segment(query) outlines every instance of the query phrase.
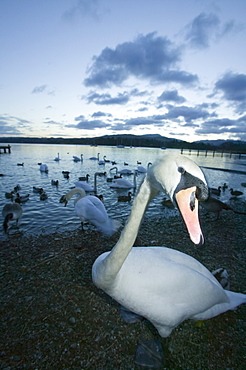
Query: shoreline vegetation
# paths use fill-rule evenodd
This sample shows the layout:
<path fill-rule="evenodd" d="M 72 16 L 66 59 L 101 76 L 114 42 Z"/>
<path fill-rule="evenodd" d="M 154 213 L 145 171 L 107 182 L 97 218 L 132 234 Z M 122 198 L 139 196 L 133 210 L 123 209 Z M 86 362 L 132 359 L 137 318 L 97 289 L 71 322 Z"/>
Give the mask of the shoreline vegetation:
<path fill-rule="evenodd" d="M 1 311 L 0 368 L 5 370 L 20 369 L 54 369 L 137 370 L 141 368 L 133 363 L 138 341 L 152 338 L 155 333 L 145 320 L 134 324 L 126 324 L 119 314 L 119 305 L 93 285 L 91 278 L 91 267 L 98 255 L 111 249 L 119 239 L 119 231 L 110 238 L 106 238 L 89 226 L 85 232 L 78 230 L 64 234 L 55 234 L 25 237 L 20 235 L 14 236 L 0 243 L 1 275 L 0 283 Z M 151 245 L 165 246 L 179 250 L 196 258 L 211 271 L 223 266 L 228 272 L 232 291 L 245 293 L 246 280 L 245 267 L 245 244 L 246 238 L 245 215 L 235 214 L 229 211 L 222 211 L 219 219 L 214 222 L 214 215 L 201 210 L 201 223 L 206 243 L 201 247 L 195 247 L 190 240 L 180 216 L 174 216 L 167 220 L 159 216 L 145 217 L 142 224 L 135 244 L 144 246 Z M 203 322 L 186 321 L 174 330 L 170 337 L 169 344 L 170 356 L 168 368 L 174 370 L 235 369 L 240 370 L 246 368 L 245 325 L 246 304 L 234 310 Z M 237 207 L 246 207 L 244 202 Z"/>
<path fill-rule="evenodd" d="M 124 134 L 122 135 L 106 135 L 99 137 L 87 138 L 89 137 L 71 138 L 56 138 L 52 137 L 46 138 L 16 137 L 4 137 L 0 138 L 1 143 L 10 143 L 47 144 L 60 144 L 67 145 L 65 144 L 78 145 L 88 145 L 95 146 L 99 145 L 110 146 L 125 146 L 142 147 L 165 148 L 182 149 L 220 151 L 232 152 L 242 154 L 246 154 L 246 142 L 239 140 L 210 140 L 190 142 L 183 141 L 181 140 L 168 138 L 157 134 L 149 135 L 140 135 Z"/>

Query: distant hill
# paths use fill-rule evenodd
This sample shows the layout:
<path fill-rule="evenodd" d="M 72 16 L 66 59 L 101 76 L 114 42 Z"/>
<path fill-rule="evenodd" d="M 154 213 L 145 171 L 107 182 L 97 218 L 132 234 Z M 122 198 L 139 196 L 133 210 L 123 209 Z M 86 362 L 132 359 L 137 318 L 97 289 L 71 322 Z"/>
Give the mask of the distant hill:
<path fill-rule="evenodd" d="M 0 138 L 0 142 L 5 143 L 36 143 L 59 144 L 89 145 L 95 145 L 116 146 L 118 145 L 140 147 L 161 147 L 182 149 L 205 150 L 219 150 L 234 151 L 244 153 L 246 153 L 246 142 L 237 140 L 204 140 L 192 142 L 192 143 L 177 139 L 170 138 L 156 134 L 139 135 L 125 134 L 120 135 L 107 135 L 91 138 L 52 138 L 54 137 L 46 138 L 14 137 L 8 137 Z"/>

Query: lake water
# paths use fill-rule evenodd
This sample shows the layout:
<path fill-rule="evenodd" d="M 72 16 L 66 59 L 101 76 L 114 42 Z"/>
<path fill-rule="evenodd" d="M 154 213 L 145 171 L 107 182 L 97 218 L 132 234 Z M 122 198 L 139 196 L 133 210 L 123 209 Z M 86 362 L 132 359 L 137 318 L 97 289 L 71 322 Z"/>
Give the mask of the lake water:
<path fill-rule="evenodd" d="M 94 173 L 106 171 L 109 178 L 115 174 L 109 171 L 113 166 L 111 161 L 117 162 L 118 171 L 126 168 L 132 170 L 137 169 L 137 162 L 141 162 L 141 166 L 146 168 L 149 162 L 153 163 L 156 158 L 163 154 L 164 150 L 157 148 L 124 148 L 97 146 L 98 147 L 75 145 L 17 144 L 11 144 L 11 154 L 0 154 L 0 173 L 5 175 L 0 177 L 0 209 L 10 200 L 5 197 L 5 192 L 11 192 L 15 186 L 20 185 L 20 195 L 30 194 L 29 200 L 23 204 L 23 215 L 19 222 L 19 228 L 15 228 L 15 222 L 10 223 L 10 235 L 20 232 L 25 235 L 32 234 L 42 234 L 71 231 L 80 227 L 80 221 L 74 211 L 73 197 L 65 208 L 59 201 L 61 196 L 71 189 L 80 176 L 90 175 L 88 184 L 94 187 Z M 203 168 L 209 187 L 217 187 L 227 182 L 228 188 L 219 198 L 227 203 L 231 197 L 229 190 L 231 188 L 246 192 L 241 183 L 246 182 L 246 156 L 241 157 L 225 155 L 223 157 L 219 154 L 213 156 L 211 152 L 206 156 L 204 152 L 200 152 L 199 157 L 195 151 L 190 153 L 186 151 L 182 154 L 192 159 L 201 166 L 241 171 L 245 173 L 228 172 Z M 97 193 L 103 195 L 105 206 L 109 215 L 123 223 L 129 214 L 132 202 L 118 202 L 119 191 L 110 188 L 110 182 L 106 182 L 106 176 L 97 177 Z M 151 203 L 147 211 L 147 216 L 158 215 L 162 217 L 178 214 L 178 210 L 171 210 L 166 208 L 160 203 L 165 194 L 159 194 Z M 39 194 L 33 192 L 33 186 L 42 187 L 49 197 L 44 201 L 40 200 Z M 97 161 L 89 160 L 92 155 L 96 157 L 99 152 L 101 160 L 105 156 L 110 162 L 100 166 Z M 49 169 L 48 173 L 41 173 L 38 163 L 46 163 Z M 73 156 L 80 157 L 83 153 L 83 161 L 73 162 Z M 65 179 L 61 171 L 70 171 L 69 178 Z M 6 239 L 0 224 L 0 240 Z M 137 185 L 141 182 L 144 174 L 138 174 L 137 179 Z M 51 185 L 51 180 L 59 180 L 58 187 Z M 125 176 L 129 181 L 133 183 L 133 176 Z M 119 194 L 127 194 L 129 190 L 121 190 Z M 54 161 L 59 152 L 60 161 Z M 180 152 L 180 150 L 165 149 L 165 151 L 176 151 Z M 24 162 L 23 166 L 16 165 Z M 245 199 L 245 194 L 241 197 Z M 1 214 L 1 223 L 3 218 Z"/>

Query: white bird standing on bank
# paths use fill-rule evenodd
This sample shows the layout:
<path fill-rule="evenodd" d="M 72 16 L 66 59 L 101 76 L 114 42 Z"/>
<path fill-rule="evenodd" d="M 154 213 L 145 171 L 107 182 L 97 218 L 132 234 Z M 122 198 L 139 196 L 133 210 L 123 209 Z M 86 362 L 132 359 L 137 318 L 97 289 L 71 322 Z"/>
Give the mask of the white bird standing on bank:
<path fill-rule="evenodd" d="M 3 227 L 6 234 L 8 231 L 8 225 L 9 221 L 16 220 L 16 224 L 18 224 L 18 221 L 20 217 L 21 217 L 23 213 L 21 205 L 17 203 L 6 203 L 2 210 L 2 215 L 4 218 Z"/>
<path fill-rule="evenodd" d="M 73 195 L 78 194 L 78 195 L 74 202 L 75 212 L 81 220 L 82 226 L 83 229 L 83 223 L 86 219 L 92 224 L 100 231 L 104 234 L 109 236 L 113 234 L 116 230 L 116 224 L 109 217 L 102 201 L 97 197 L 93 195 L 87 195 L 83 189 L 79 188 L 74 188 L 66 194 L 61 197 L 60 203 L 65 203 L 65 207 Z"/>
<path fill-rule="evenodd" d="M 167 338 L 171 333 L 173 329 L 187 319 L 202 320 L 209 319 L 246 302 L 246 295 L 224 290 L 214 276 L 203 265 L 193 258 L 176 250 L 163 247 L 133 247 L 143 216 L 150 201 L 161 191 L 165 192 L 179 209 L 185 223 L 191 239 L 195 244 L 203 243 L 203 237 L 198 218 L 198 200 L 205 200 L 208 195 L 208 188 L 203 174 L 199 167 L 191 160 L 181 155 L 167 154 L 158 160 L 149 168 L 146 176 L 142 183 L 134 200 L 130 216 L 117 243 L 110 252 L 105 252 L 97 258 L 92 267 L 92 278 L 95 285 L 100 288 L 128 310 L 144 317 L 154 325 L 162 337 Z"/>

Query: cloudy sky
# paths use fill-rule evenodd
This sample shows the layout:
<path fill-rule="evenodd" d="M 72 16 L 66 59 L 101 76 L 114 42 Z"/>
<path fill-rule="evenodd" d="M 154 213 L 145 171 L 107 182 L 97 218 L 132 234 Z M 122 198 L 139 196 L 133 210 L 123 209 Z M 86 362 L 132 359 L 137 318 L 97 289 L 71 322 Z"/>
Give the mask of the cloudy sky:
<path fill-rule="evenodd" d="M 164 136 L 190 141 L 209 139 L 246 139 L 246 0 L 66 0 L 0 0 L 0 136 L 65 137 L 90 137 L 108 134 L 160 134 Z"/>

